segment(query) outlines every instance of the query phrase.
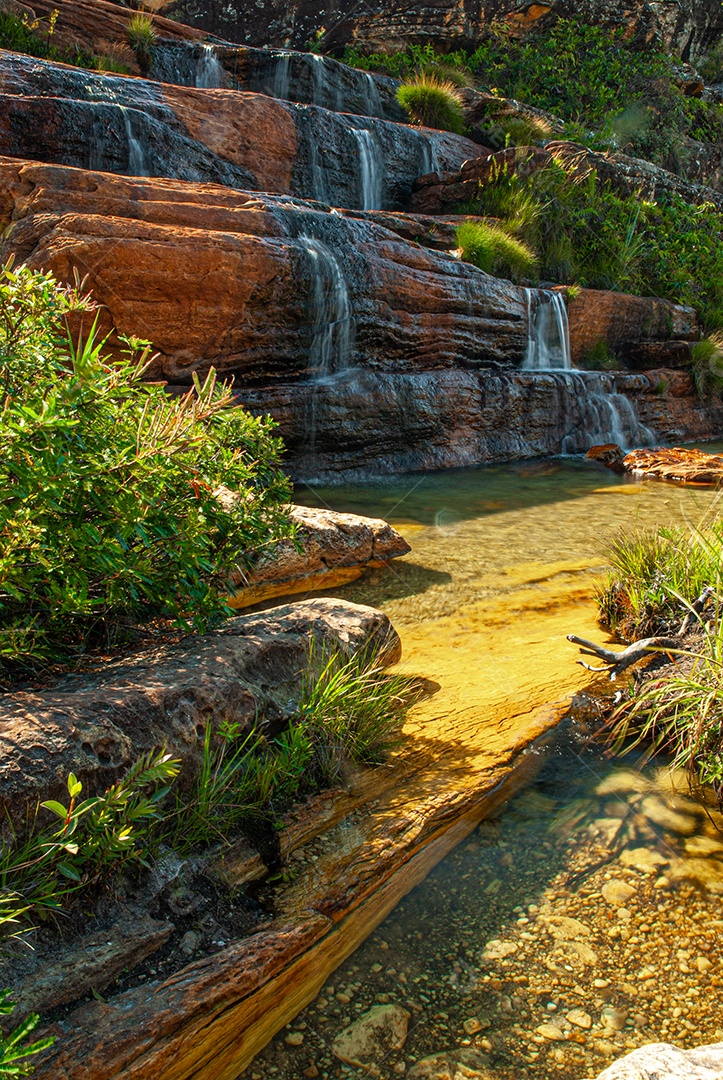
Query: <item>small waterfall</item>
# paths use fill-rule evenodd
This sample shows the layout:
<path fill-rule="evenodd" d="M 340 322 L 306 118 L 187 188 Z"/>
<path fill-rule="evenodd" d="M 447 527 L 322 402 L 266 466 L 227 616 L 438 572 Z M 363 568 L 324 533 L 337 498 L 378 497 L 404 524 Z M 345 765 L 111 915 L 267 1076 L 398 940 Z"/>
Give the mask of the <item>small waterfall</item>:
<path fill-rule="evenodd" d="M 377 83 L 371 73 L 367 72 L 366 76 L 367 90 L 365 107 L 366 115 L 383 118 L 384 112 Z"/>
<path fill-rule="evenodd" d="M 148 176 L 150 175 L 147 165 L 143 148 L 139 140 L 134 136 L 130 112 L 127 107 L 121 105 L 120 108 L 124 119 L 128 150 L 128 174 L 132 176 Z"/>
<path fill-rule="evenodd" d="M 382 168 L 380 168 L 380 154 L 370 129 L 354 127 L 351 131 L 357 142 L 359 166 L 360 209 L 367 210 L 382 209 Z"/>
<path fill-rule="evenodd" d="M 311 274 L 311 288 L 309 306 L 312 319 L 312 337 L 309 356 L 313 382 L 321 382 L 348 369 L 352 331 L 351 309 L 346 282 L 336 258 L 327 246 L 313 237 L 300 236 L 299 243 L 307 255 Z"/>
<path fill-rule="evenodd" d="M 572 369 L 568 317 L 564 299 L 560 291 L 543 291 L 526 289 L 528 320 L 527 347 L 522 366 L 523 370 L 533 371 L 550 370 L 568 370 Z"/>
<path fill-rule="evenodd" d="M 201 44 L 201 53 L 197 66 L 195 84 L 197 88 L 220 88 L 224 85 L 225 77 L 225 71 L 218 59 L 215 49 L 211 45 Z"/>
<path fill-rule="evenodd" d="M 288 99 L 290 90 L 290 77 L 291 53 L 281 53 L 275 55 L 275 66 L 272 92 L 274 97 L 282 99 Z"/>
<path fill-rule="evenodd" d="M 436 144 L 433 138 L 429 135 L 418 131 L 417 136 L 420 141 L 421 151 L 420 176 L 432 173 L 439 173 L 442 171 L 439 163 Z"/>
<path fill-rule="evenodd" d="M 626 396 L 617 392 L 613 375 L 609 373 L 586 372 L 560 372 L 557 377 L 561 380 L 560 390 L 561 406 L 565 416 L 574 417 L 573 426 L 563 439 L 561 447 L 562 455 L 585 453 L 591 446 L 615 442 L 625 450 L 655 443 L 655 434 L 640 422 L 631 403 Z"/>

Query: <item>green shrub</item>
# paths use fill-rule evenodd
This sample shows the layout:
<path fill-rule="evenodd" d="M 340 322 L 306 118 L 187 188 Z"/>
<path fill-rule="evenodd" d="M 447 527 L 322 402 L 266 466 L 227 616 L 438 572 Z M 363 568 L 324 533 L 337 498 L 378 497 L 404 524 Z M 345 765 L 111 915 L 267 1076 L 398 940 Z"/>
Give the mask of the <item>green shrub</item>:
<path fill-rule="evenodd" d="M 447 81 L 440 81 L 435 75 L 419 74 L 403 84 L 397 91 L 397 98 L 413 123 L 429 127 L 461 134 L 464 129 L 464 118 L 461 100 L 457 91 L 453 84 Z"/>
<path fill-rule="evenodd" d="M 654 634 L 673 632 L 685 614 L 685 604 L 697 598 L 706 586 L 717 586 L 723 554 L 723 526 L 719 521 L 696 528 L 668 527 L 622 535 L 611 546 L 609 557 L 611 569 L 598 592 L 598 603 L 602 622 L 628 641 Z"/>
<path fill-rule="evenodd" d="M 537 257 L 525 244 L 511 236 L 503 228 L 481 222 L 465 222 L 456 229 L 457 242 L 464 260 L 470 262 L 487 273 L 499 276 L 508 276 L 515 280 L 530 278 L 535 274 L 537 266 Z"/>
<path fill-rule="evenodd" d="M 506 229 L 539 254 L 541 279 L 654 296 L 695 307 L 704 325 L 712 329 L 723 325 L 723 246 L 718 242 L 723 229 L 723 215 L 711 204 L 692 206 L 676 195 L 653 202 L 617 193 L 608 182 L 600 182 L 593 171 L 583 178 L 557 162 L 526 177 L 501 169 L 461 211 L 470 214 L 500 217 Z"/>
<path fill-rule="evenodd" d="M 53 25 L 47 24 L 48 33 L 43 35 L 37 32 L 43 24 L 41 20 L 21 19 L 9 13 L 0 11 L 0 48 L 6 49 L 52 60 L 59 60 L 63 59 L 62 55 L 51 41 Z"/>
<path fill-rule="evenodd" d="M 0 378 L 4 403 L 0 417 L 0 436 L 4 452 L 0 464 L 0 528 L 4 541 L 0 556 L 0 668 L 67 660 L 94 643 L 112 641 L 122 628 L 159 617 L 201 630 L 230 611 L 226 602 L 227 574 L 256 551 L 290 531 L 285 509 L 291 489 L 279 466 L 280 443 L 271 434 L 273 424 L 233 407 L 229 387 L 218 387 L 213 373 L 181 398 L 169 398 L 161 385 L 142 381 L 148 354 L 131 341 L 125 353 L 109 364 L 94 330 L 74 344 L 63 329 L 66 317 L 90 306 L 77 292 L 61 289 L 50 275 L 7 266 L 0 273 Z M 234 499 L 219 497 L 220 488 L 239 493 Z"/>

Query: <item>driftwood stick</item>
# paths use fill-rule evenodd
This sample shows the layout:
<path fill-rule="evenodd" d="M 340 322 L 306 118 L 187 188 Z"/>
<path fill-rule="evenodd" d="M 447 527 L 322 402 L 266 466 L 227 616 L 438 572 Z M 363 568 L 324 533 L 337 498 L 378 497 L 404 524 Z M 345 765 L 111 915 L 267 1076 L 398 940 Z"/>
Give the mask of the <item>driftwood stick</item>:
<path fill-rule="evenodd" d="M 691 603 L 690 608 L 682 622 L 678 632 L 681 636 L 685 633 L 702 612 L 711 596 L 715 594 L 715 589 L 710 586 L 706 586 L 696 600 Z"/>
<path fill-rule="evenodd" d="M 601 668 L 594 668 L 583 661 L 578 661 L 585 669 L 593 671 L 608 671 L 611 682 L 615 680 L 618 675 L 634 664 L 653 652 L 659 651 L 676 650 L 680 648 L 680 641 L 676 638 L 652 637 L 639 640 L 635 642 L 622 651 L 617 652 L 573 635 L 568 635 L 568 640 L 575 644 L 579 645 L 581 654 L 595 656 L 604 661 L 605 666 Z"/>

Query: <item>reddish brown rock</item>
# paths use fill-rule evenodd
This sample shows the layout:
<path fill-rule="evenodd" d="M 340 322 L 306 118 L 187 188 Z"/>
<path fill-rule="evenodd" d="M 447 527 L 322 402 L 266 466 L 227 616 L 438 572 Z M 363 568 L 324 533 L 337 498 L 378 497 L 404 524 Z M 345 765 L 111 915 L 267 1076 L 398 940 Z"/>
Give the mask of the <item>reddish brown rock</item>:
<path fill-rule="evenodd" d="M 281 542 L 270 552 L 264 555 L 248 572 L 244 581 L 239 576 L 234 583 L 239 587 L 230 601 L 235 608 L 246 607 L 271 597 L 334 587 L 357 578 L 365 568 L 386 565 L 391 559 L 408 553 L 412 548 L 386 521 L 310 507 L 292 506 L 291 518 L 298 528 L 295 539 Z"/>
<path fill-rule="evenodd" d="M 74 771 L 91 791 L 109 784 L 142 753 L 161 746 L 193 767 L 201 752 L 206 725 L 233 722 L 248 730 L 263 716 L 264 730 L 274 734 L 285 723 L 299 690 L 299 673 L 309 662 L 310 643 L 353 650 L 377 640 L 388 663 L 398 659 L 401 645 L 385 614 L 340 600 L 318 599 L 287 605 L 269 611 L 228 620 L 222 629 L 149 654 L 104 667 L 100 672 L 66 677 L 56 688 L 40 691 L 19 691 L 0 695 L 3 723 L 0 735 L 0 799 L 3 810 L 22 818 L 27 800 L 65 797 L 68 772 Z"/>
<path fill-rule="evenodd" d="M 623 470 L 641 479 L 655 479 L 695 485 L 718 486 L 723 480 L 723 457 L 694 449 L 657 447 L 659 448 L 633 450 L 624 457 L 622 463 Z"/>
<path fill-rule="evenodd" d="M 641 297 L 601 290 L 582 289 L 567 301 L 572 360 L 579 365 L 600 342 L 604 342 L 612 354 L 620 356 L 627 365 L 628 357 L 632 357 L 630 367 L 636 367 L 635 358 L 649 357 L 651 367 L 658 366 L 652 361 L 673 351 L 677 358 L 682 354 L 690 356 L 688 342 L 698 340 L 700 332 L 694 309 L 655 298 Z"/>

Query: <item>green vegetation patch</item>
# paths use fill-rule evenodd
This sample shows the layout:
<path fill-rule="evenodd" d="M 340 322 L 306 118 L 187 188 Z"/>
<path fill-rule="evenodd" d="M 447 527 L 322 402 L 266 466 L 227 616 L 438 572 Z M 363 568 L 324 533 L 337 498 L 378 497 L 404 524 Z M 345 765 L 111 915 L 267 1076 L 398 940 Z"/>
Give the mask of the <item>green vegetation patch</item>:
<path fill-rule="evenodd" d="M 583 178 L 557 162 L 526 177 L 502 169 L 490 183 L 480 187 L 477 198 L 460 209 L 465 213 L 498 218 L 508 231 L 538 254 L 541 279 L 655 296 L 695 307 L 704 325 L 712 329 L 723 325 L 723 215 L 709 202 L 695 207 L 676 195 L 653 202 L 615 192 L 609 182 L 601 182 L 593 171 Z"/>
<path fill-rule="evenodd" d="M 230 387 L 218 385 L 213 371 L 182 397 L 170 398 L 161 385 L 142 381 L 150 358 L 146 344 L 126 338 L 123 353 L 109 362 L 94 324 L 74 339 L 67 329 L 67 318 L 92 317 L 92 302 L 75 290 L 61 288 L 49 274 L 7 266 L 0 273 L 0 376 L 2 380 L 0 500 L 0 669 L 13 670 L 70 660 L 89 647 L 112 644 L 125 630 L 159 617 L 181 627 L 203 630 L 229 612 L 226 600 L 228 574 L 258 551 L 291 532 L 287 511 L 291 488 L 280 467 L 281 445 L 268 418 L 255 418 L 233 405 Z"/>
<path fill-rule="evenodd" d="M 501 227 L 481 222 L 466 222 L 457 227 L 456 234 L 462 258 L 489 274 L 508 277 L 516 281 L 530 278 L 535 274 L 537 266 L 537 257 L 523 242 L 512 236 Z"/>
<path fill-rule="evenodd" d="M 413 123 L 420 125 L 462 134 L 465 126 L 461 100 L 453 83 L 441 80 L 430 74 L 420 73 L 402 84 L 398 89 L 397 98 Z"/>

